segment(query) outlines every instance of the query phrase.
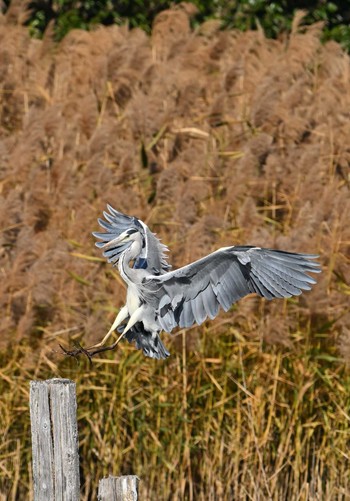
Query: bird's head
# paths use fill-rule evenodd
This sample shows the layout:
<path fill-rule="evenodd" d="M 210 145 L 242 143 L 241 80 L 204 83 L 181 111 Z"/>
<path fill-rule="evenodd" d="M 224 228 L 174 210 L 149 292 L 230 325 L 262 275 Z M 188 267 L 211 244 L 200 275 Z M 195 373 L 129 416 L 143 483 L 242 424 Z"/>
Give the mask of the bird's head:
<path fill-rule="evenodd" d="M 130 246 L 135 242 L 141 244 L 142 244 L 142 238 L 139 231 L 134 228 L 128 228 L 115 238 L 105 243 L 101 248 L 106 249 L 118 248 L 118 251 L 122 247 L 128 248 Z"/>
<path fill-rule="evenodd" d="M 105 231 L 104 233 L 98 232 L 93 232 L 93 236 L 101 241 L 94 243 L 99 249 L 103 250 L 103 254 L 109 262 L 116 266 L 122 254 L 130 261 L 134 261 L 133 267 L 147 269 L 149 262 L 149 255 L 150 247 L 149 242 L 153 243 L 155 238 L 146 225 L 135 217 L 130 217 L 118 212 L 110 206 L 107 206 L 109 211 L 103 213 L 106 220 L 98 219 L 99 224 Z M 156 247 L 155 252 L 158 252 Z"/>
<path fill-rule="evenodd" d="M 116 255 L 120 256 L 127 251 L 129 260 L 134 260 L 140 253 L 142 248 L 143 242 L 142 236 L 138 230 L 134 228 L 128 228 L 115 238 L 103 244 L 101 247 L 104 251 L 104 254 L 107 258 L 110 255 Z"/>

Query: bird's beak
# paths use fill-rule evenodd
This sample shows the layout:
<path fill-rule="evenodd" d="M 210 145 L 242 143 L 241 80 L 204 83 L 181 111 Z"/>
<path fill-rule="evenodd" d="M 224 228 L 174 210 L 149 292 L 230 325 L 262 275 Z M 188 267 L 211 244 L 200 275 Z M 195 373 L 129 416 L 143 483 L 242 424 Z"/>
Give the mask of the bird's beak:
<path fill-rule="evenodd" d="M 124 232 L 122 234 L 115 238 L 107 242 L 102 246 L 100 247 L 103 249 L 109 249 L 115 247 L 117 247 L 123 243 L 123 244 L 127 243 L 125 241 L 125 239 L 128 235 Z"/>

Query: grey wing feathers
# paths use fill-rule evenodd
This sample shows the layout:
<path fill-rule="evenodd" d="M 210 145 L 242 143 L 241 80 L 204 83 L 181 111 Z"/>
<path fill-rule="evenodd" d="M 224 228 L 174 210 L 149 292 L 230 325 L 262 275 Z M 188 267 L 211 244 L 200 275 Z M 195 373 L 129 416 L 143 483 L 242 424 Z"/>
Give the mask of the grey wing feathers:
<path fill-rule="evenodd" d="M 105 231 L 104 233 L 100 232 L 93 232 L 92 234 L 101 241 L 95 244 L 98 248 L 102 248 L 106 243 L 116 238 L 125 231 L 131 228 L 135 229 L 142 234 L 145 244 L 141 253 L 135 261 L 134 267 L 146 269 L 151 273 L 157 274 L 161 274 L 168 271 L 171 267 L 167 262 L 165 253 L 167 249 L 149 229 L 145 223 L 135 217 L 129 216 L 119 212 L 107 204 L 107 208 L 109 212 L 103 211 L 104 220 L 99 217 L 98 223 Z M 126 249 L 128 244 L 124 245 L 118 245 L 103 252 L 103 256 L 107 258 L 108 262 L 116 265 L 122 252 Z"/>
<path fill-rule="evenodd" d="M 158 277 L 153 277 L 145 281 L 145 285 L 159 301 L 157 310 L 158 320 L 162 328 L 169 332 L 176 326 L 189 327 L 195 323 L 200 324 L 208 317 L 212 319 L 217 315 L 220 307 L 227 311 L 234 302 L 247 295 L 254 292 L 267 299 L 290 297 L 301 294 L 302 290 L 310 290 L 311 286 L 316 281 L 307 274 L 320 272 L 320 265 L 313 261 L 318 256 L 306 254 L 298 254 L 247 246 L 245 247 L 230 247 L 221 249 L 191 264 L 177 270 Z"/>
<path fill-rule="evenodd" d="M 268 299 L 290 297 L 300 295 L 303 290 L 311 290 L 311 285 L 317 282 L 307 274 L 320 272 L 320 265 L 312 260 L 319 256 L 304 254 L 297 254 L 267 249 L 261 249 L 261 252 L 251 252 L 251 281 L 255 292 Z"/>

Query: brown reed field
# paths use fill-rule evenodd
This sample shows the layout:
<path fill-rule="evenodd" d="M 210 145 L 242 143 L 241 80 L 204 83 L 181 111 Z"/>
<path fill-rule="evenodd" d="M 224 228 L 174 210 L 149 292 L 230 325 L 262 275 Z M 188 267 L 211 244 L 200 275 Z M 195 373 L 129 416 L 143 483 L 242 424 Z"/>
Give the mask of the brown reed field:
<path fill-rule="evenodd" d="M 24 14 L 15 3 L 0 20 L 0 305 L 0 500 L 32 500 L 30 424 L 28 402 L 30 380 L 65 376 L 77 382 L 82 500 L 96 499 L 98 480 L 108 474 L 136 474 L 141 478 L 140 491 L 143 500 L 350 500 L 350 372 L 350 194 L 350 59 L 335 42 L 320 44 L 320 26 L 303 27 L 301 13 L 296 16 L 291 34 L 279 40 L 267 40 L 262 32 L 220 31 L 217 21 L 210 21 L 191 31 L 186 7 L 163 12 L 156 18 L 150 37 L 138 29 L 114 26 L 89 32 L 73 31 L 55 45 L 49 28 L 42 41 L 31 39 L 22 23 Z M 253 296 L 243 299 L 227 313 L 199 327 L 163 336 L 172 356 L 163 362 L 148 359 L 126 342 L 90 366 L 84 358 L 78 361 L 63 356 L 58 343 L 70 346 L 78 340 L 87 345 L 102 338 L 124 300 L 125 290 L 116 270 L 102 260 L 91 235 L 107 202 L 121 211 L 141 217 L 171 249 L 170 262 L 178 267 L 225 245 L 248 244 L 319 254 L 323 272 L 312 291 L 288 300 L 268 302 Z"/>

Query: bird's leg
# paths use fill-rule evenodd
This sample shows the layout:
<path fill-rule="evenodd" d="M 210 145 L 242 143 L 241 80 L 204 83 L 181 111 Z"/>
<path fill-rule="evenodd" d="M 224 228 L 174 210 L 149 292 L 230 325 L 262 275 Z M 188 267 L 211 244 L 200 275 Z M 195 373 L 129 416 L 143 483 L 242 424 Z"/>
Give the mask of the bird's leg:
<path fill-rule="evenodd" d="M 112 334 L 117 327 L 128 317 L 128 310 L 126 306 L 125 306 L 123 307 L 122 307 L 115 319 L 111 327 L 108 332 L 104 337 L 101 342 L 98 343 L 88 348 L 88 350 L 89 350 L 103 346 Z"/>
<path fill-rule="evenodd" d="M 142 319 L 143 314 L 143 310 L 142 306 L 135 310 L 134 312 L 130 317 L 128 322 L 127 322 L 126 326 L 123 331 L 123 332 L 120 337 L 123 337 L 130 329 L 135 324 Z"/>
<path fill-rule="evenodd" d="M 108 332 L 104 337 L 102 341 L 88 348 L 83 348 L 79 343 L 77 349 L 68 351 L 60 345 L 61 348 L 64 352 L 67 355 L 76 357 L 80 354 L 84 354 L 88 357 L 91 363 L 91 358 L 94 354 L 106 350 L 99 348 L 103 346 L 114 331 L 128 316 L 128 310 L 126 306 L 121 308 L 121 309 L 115 319 L 111 327 Z M 121 338 L 121 336 L 114 345 L 116 346 Z M 114 349 L 110 347 L 106 349 Z"/>
<path fill-rule="evenodd" d="M 88 351 L 91 357 L 98 353 L 109 350 L 113 350 L 119 343 L 128 330 L 140 320 L 141 320 L 143 311 L 141 307 L 140 307 L 132 314 L 125 328 L 121 334 L 118 338 L 113 344 L 106 347 L 98 347 L 102 344 L 98 345 L 95 345 L 95 346 L 88 349 Z M 96 348 L 98 349 L 91 350 L 91 348 Z"/>
<path fill-rule="evenodd" d="M 77 349 L 72 351 L 68 351 L 61 347 L 65 354 L 75 357 L 80 354 L 85 354 L 89 358 L 90 362 L 93 356 L 99 353 L 107 351 L 112 350 L 118 345 L 120 341 L 128 330 L 136 323 L 141 320 L 143 312 L 142 307 L 138 308 L 130 317 L 125 328 L 122 333 L 115 342 L 111 345 L 107 346 L 102 346 L 108 338 L 116 327 L 128 316 L 128 311 L 126 307 L 123 307 L 119 313 L 111 328 L 109 332 L 101 342 L 89 348 L 85 349 L 79 345 Z M 119 323 L 116 322 L 120 319 Z M 126 314 L 124 317 L 125 312 L 126 310 Z"/>

